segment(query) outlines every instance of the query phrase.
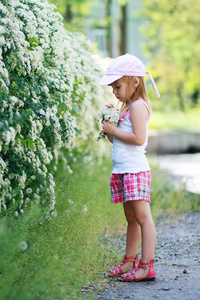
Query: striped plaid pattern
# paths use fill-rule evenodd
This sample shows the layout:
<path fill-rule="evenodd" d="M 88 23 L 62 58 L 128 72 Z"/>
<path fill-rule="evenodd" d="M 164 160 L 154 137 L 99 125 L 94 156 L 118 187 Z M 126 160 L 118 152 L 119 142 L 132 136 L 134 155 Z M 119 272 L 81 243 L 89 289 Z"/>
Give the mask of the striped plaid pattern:
<path fill-rule="evenodd" d="M 141 172 L 133 174 L 134 173 L 116 174 L 112 174 L 110 181 L 111 193 L 111 203 L 124 203 L 128 201 L 141 200 L 142 200 L 146 201 L 150 203 L 150 187 L 151 175 L 150 171 L 144 171 L 146 172 Z"/>

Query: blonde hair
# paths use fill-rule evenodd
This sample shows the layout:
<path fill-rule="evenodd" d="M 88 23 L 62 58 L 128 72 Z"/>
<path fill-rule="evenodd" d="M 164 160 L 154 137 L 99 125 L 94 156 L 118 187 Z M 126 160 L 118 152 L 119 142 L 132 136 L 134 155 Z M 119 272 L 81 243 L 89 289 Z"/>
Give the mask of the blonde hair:
<path fill-rule="evenodd" d="M 121 81 L 127 85 L 127 95 L 130 94 L 130 91 L 132 87 L 134 87 L 134 91 L 133 93 L 125 103 L 122 103 L 120 111 L 124 113 L 125 112 L 127 111 L 133 101 L 135 101 L 140 98 L 142 98 L 147 104 L 150 110 L 151 110 L 150 101 L 147 90 L 145 82 L 144 77 L 137 77 L 139 81 L 139 83 L 137 87 L 135 89 L 133 81 L 133 77 L 129 76 L 124 76 L 118 80 L 116 81 L 119 82 Z"/>

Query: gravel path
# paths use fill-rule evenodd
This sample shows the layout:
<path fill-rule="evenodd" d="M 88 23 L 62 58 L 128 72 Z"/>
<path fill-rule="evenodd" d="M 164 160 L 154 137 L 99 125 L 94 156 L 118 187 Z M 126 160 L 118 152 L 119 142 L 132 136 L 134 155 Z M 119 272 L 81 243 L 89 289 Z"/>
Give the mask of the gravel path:
<path fill-rule="evenodd" d="M 111 299 L 121 300 L 125 299 L 146 300 L 154 299 L 171 300 L 199 300 L 200 298 L 200 213 L 192 213 L 190 214 L 181 216 L 175 220 L 161 221 L 156 224 L 157 234 L 157 242 L 155 256 L 155 268 L 157 272 L 157 276 L 155 282 L 151 282 L 123 283 L 119 282 L 115 279 L 108 279 L 105 290 L 96 296 L 96 300 Z M 114 242 L 120 244 L 121 248 L 125 249 L 125 234 L 123 237 L 116 237 Z M 119 249 L 120 253 L 123 249 Z"/>

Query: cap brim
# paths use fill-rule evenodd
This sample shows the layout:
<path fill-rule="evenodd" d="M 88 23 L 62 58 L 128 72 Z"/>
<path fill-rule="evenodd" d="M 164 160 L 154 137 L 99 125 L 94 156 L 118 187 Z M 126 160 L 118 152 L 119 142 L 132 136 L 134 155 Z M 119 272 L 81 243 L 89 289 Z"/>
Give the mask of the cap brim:
<path fill-rule="evenodd" d="M 104 76 L 100 82 L 99 81 L 99 85 L 108 85 L 123 77 L 124 76 L 117 74 L 119 75 L 104 75 Z"/>

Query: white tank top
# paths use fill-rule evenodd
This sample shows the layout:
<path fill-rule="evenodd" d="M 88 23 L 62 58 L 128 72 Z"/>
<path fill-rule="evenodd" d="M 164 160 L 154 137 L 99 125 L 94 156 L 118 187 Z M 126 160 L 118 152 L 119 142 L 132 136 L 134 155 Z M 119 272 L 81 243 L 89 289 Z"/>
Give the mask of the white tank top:
<path fill-rule="evenodd" d="M 149 115 L 146 124 L 146 137 L 145 141 L 143 145 L 139 146 L 134 145 L 125 143 L 119 140 L 115 137 L 113 137 L 112 158 L 113 169 L 112 173 L 116 174 L 133 173 L 137 173 L 142 171 L 146 171 L 150 170 L 149 164 L 145 154 L 146 153 L 145 149 L 148 143 L 148 125 L 150 117 L 150 111 L 146 102 L 141 99 L 135 100 L 142 102 L 146 107 L 148 111 Z M 124 131 L 129 132 L 133 132 L 132 125 L 130 118 L 130 107 L 128 111 L 121 117 L 118 124 L 118 128 Z"/>

